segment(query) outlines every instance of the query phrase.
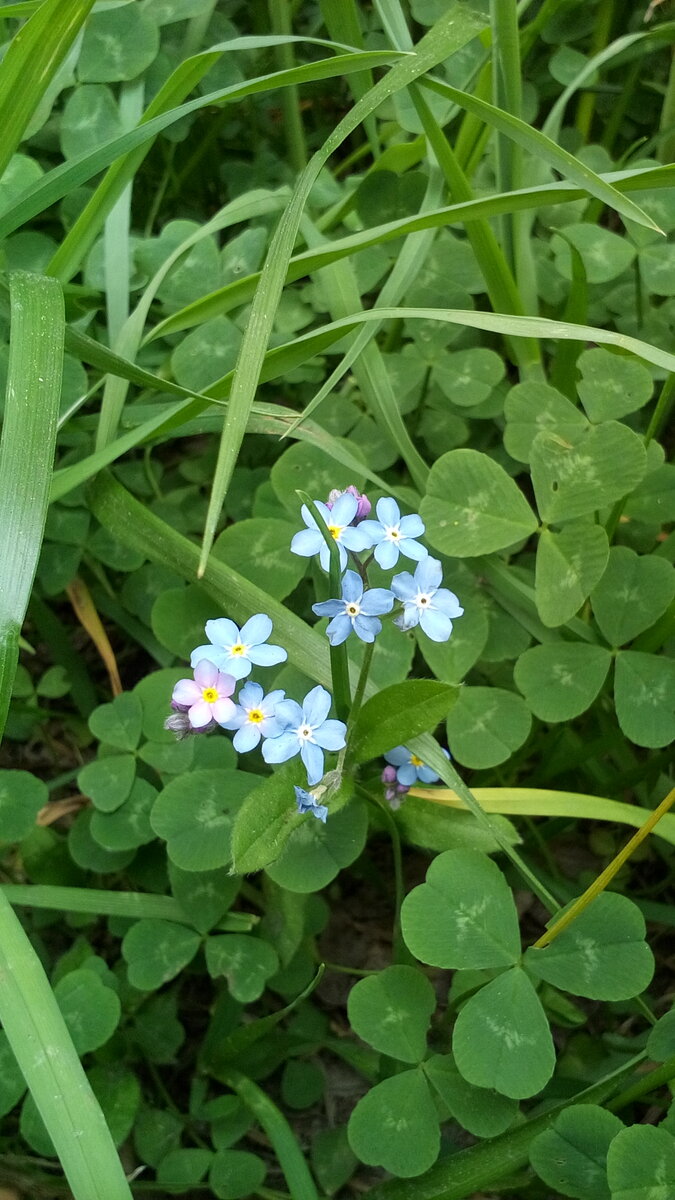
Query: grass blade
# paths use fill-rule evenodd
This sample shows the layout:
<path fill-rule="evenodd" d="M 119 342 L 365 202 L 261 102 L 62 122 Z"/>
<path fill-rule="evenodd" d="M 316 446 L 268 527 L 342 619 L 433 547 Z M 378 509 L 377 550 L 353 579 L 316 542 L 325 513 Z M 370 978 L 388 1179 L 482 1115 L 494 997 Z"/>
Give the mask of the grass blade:
<path fill-rule="evenodd" d="M 42 966 L 4 891 L 0 892 L 0 1018 L 15 1056 L 59 1157 L 75 1200 L 131 1200 L 131 1193 L 119 1158 L 100 1108 L 93 1094 Z"/>
<path fill-rule="evenodd" d="M 437 79 L 427 77 L 422 82 L 425 87 L 453 101 L 469 112 L 481 117 L 489 125 L 510 138 L 537 158 L 541 158 L 567 178 L 581 186 L 586 193 L 597 198 L 621 215 L 659 233 L 663 233 L 659 226 L 636 204 L 622 194 L 574 156 L 545 135 L 509 113 Z"/>
<path fill-rule="evenodd" d="M 395 64 L 386 77 L 365 95 L 343 119 L 316 153 L 298 180 L 293 196 L 275 231 L 252 305 L 232 384 L 231 400 L 223 430 L 204 533 L 199 575 L 203 573 L 214 538 L 223 503 L 236 462 L 260 375 L 265 354 L 306 200 L 321 169 L 348 135 L 387 98 L 406 86 L 468 42 L 484 25 L 484 17 L 468 7 L 452 4 L 443 18 L 433 26 L 417 46 L 416 53 Z"/>
<path fill-rule="evenodd" d="M 65 57 L 93 6 L 94 0 L 71 0 L 65 5 L 62 0 L 45 0 L 11 42 L 0 67 L 0 172 L 1 176 L 20 142 L 32 116 L 50 81 Z M 17 16 L 17 6 L 12 6 L 12 13 Z"/>
<path fill-rule="evenodd" d="M 190 925 L 191 921 L 173 897 L 159 894 L 127 892 L 53 885 L 32 885 L 9 884 L 0 886 L 0 890 L 12 906 L 26 906 L 65 912 L 76 912 L 98 915 L 120 916 L 132 919 L 162 919 Z M 229 928 L 245 931 L 253 927 L 259 918 L 245 913 L 236 912 L 226 914 L 218 924 L 221 929 L 226 921 Z"/>
<path fill-rule="evenodd" d="M 486 812 L 507 815 L 523 815 L 528 817 L 586 819 L 626 824 L 639 829 L 650 812 L 638 806 L 603 797 L 545 789 L 511 787 L 473 788 L 474 795 Z M 453 790 L 438 788 L 434 789 L 412 788 L 409 794 L 439 805 L 455 809 L 465 809 L 466 805 Z M 675 815 L 670 814 L 663 817 L 654 829 L 654 834 L 675 845 Z"/>
<path fill-rule="evenodd" d="M 144 145 L 151 143 L 158 134 L 185 116 L 209 106 L 232 102 L 282 87 L 329 78 L 341 77 L 364 68 L 388 65 L 401 56 L 391 51 L 383 52 L 368 51 L 328 58 L 294 69 L 260 77 L 205 94 L 172 109 L 105 143 L 96 150 L 63 163 L 49 172 L 7 208 L 0 217 L 0 238 L 3 238 L 106 168 L 117 159 Z M 68 278 L 77 268 L 77 263 L 68 274 L 63 264 L 59 263 L 58 278 Z M 102 205 L 99 229 L 109 209 Z M 108 199 L 110 207 L 119 194 L 116 190 Z M 128 182 L 125 177 L 119 181 L 120 190 Z"/>
<path fill-rule="evenodd" d="M 0 446 L 0 522 L 5 550 L 0 571 L 0 739 L 4 729 L 18 658 L 19 636 L 29 598 L 45 525 L 55 444 L 63 358 L 64 324 L 63 298 L 60 285 L 55 281 L 22 272 L 10 274 L 10 348 L 3 431 Z"/>

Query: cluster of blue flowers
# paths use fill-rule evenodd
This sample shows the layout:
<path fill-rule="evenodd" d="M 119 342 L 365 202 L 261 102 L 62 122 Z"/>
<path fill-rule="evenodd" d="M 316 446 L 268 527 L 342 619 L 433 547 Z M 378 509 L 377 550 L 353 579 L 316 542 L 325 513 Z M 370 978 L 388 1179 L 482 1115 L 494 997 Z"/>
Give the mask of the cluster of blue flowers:
<path fill-rule="evenodd" d="M 245 753 L 260 745 L 264 760 L 271 764 L 284 762 L 299 754 L 306 768 L 309 787 L 319 784 L 324 774 L 324 751 L 339 751 L 345 747 L 346 726 L 342 721 L 328 718 L 331 702 L 330 693 L 319 684 L 309 692 L 301 705 L 286 696 L 281 689 L 266 693 L 260 684 L 249 681 L 242 686 L 235 701 L 232 697 L 238 682 L 250 674 L 253 666 L 274 666 L 288 659 L 286 649 L 267 643 L 273 627 L 271 619 L 266 614 L 255 614 L 240 630 L 231 619 L 208 620 L 205 629 L 209 644 L 197 647 L 191 654 L 192 680 L 182 679 L 175 685 L 172 695 L 172 714 L 164 725 L 180 737 L 221 727 L 234 733 L 233 746 L 238 753 Z M 295 787 L 299 812 L 311 811 L 324 822 L 328 809 L 317 802 L 322 791 L 314 793 Z"/>
<path fill-rule="evenodd" d="M 353 632 L 363 642 L 372 642 L 383 627 L 379 617 L 392 611 L 397 600 L 402 608 L 393 623 L 405 632 L 418 625 L 430 639 L 439 642 L 447 641 L 452 632 L 452 621 L 464 613 L 455 594 L 442 586 L 442 569 L 439 561 L 430 557 L 426 548 L 417 540 L 426 530 L 419 514 L 402 516 L 395 499 L 382 497 L 376 504 L 377 520 L 367 519 L 372 507 L 368 498 L 351 485 L 345 492 L 331 492 L 327 503 L 315 502 L 328 531 L 337 544 L 342 572 L 342 596 L 315 604 L 312 609 L 317 615 L 332 617 L 326 631 L 331 645 L 340 645 Z M 327 571 L 331 554 L 315 517 L 304 504 L 301 511 L 306 527 L 294 536 L 290 548 L 296 554 L 308 557 L 318 555 L 321 566 Z M 414 574 L 406 571 L 393 576 L 389 588 L 367 588 L 367 567 L 372 557 L 382 569 L 392 569 L 402 555 L 418 562 Z M 367 550 L 373 552 L 365 561 L 355 557 Z M 348 551 L 357 570 L 348 569 Z"/>
<path fill-rule="evenodd" d="M 287 660 L 287 650 L 268 642 L 273 626 L 270 617 L 261 613 L 253 616 L 240 628 L 228 617 L 206 621 L 205 632 L 209 643 L 196 647 L 191 656 L 193 679 L 181 679 L 172 690 L 172 714 L 164 725 L 179 737 L 210 731 L 218 726 L 234 733 L 233 746 L 240 755 L 260 746 L 263 759 L 271 765 L 284 762 L 299 754 L 307 772 L 308 790 L 295 786 L 297 809 L 325 822 L 329 808 L 319 800 L 330 790 L 324 779 L 324 751 L 335 752 L 346 748 L 346 724 L 330 717 L 331 695 L 320 685 L 313 688 L 300 705 L 279 689 L 266 693 L 260 684 L 247 680 L 233 700 L 236 685 L 250 674 L 253 667 L 275 666 Z M 402 607 L 394 622 L 403 631 L 418 625 L 435 642 L 450 638 L 453 619 L 464 613 L 455 594 L 442 587 L 442 567 L 417 540 L 426 530 L 419 514 L 403 516 L 393 498 L 381 498 L 376 504 L 377 520 L 369 519 L 371 502 L 352 485 L 345 492 L 331 491 L 327 502 L 316 505 L 338 547 L 342 573 L 341 597 L 313 604 L 315 614 L 331 617 L 326 632 L 332 645 L 340 645 L 354 632 L 361 641 L 372 643 L 382 628 L 380 617 L 391 612 L 397 600 Z M 413 784 L 435 782 L 439 777 L 401 745 L 385 755 L 388 765 L 382 774 L 386 798 L 394 808 Z M 291 551 L 306 557 L 317 555 L 324 569 L 329 569 L 330 551 L 313 514 L 304 504 L 301 511 L 307 527 L 292 538 Z M 384 570 L 394 568 L 401 554 L 418 562 L 414 574 L 403 572 L 394 576 L 389 588 L 368 588 L 367 569 L 372 557 Z M 367 550 L 373 553 L 365 560 L 355 557 Z M 348 551 L 356 569 L 348 568 Z"/>

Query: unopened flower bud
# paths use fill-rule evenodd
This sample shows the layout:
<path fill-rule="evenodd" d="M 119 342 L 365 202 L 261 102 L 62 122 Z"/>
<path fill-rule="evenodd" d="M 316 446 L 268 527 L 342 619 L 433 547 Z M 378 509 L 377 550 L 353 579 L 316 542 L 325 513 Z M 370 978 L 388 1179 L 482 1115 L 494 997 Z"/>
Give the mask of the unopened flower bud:
<path fill-rule="evenodd" d="M 359 492 L 355 485 L 349 485 L 346 489 L 342 490 L 338 489 L 331 489 L 325 505 L 331 510 L 336 501 L 343 495 L 347 493 L 353 495 L 357 501 L 357 508 L 356 513 L 351 523 L 353 525 L 357 525 L 368 516 L 371 510 L 371 503 L 367 496 Z"/>

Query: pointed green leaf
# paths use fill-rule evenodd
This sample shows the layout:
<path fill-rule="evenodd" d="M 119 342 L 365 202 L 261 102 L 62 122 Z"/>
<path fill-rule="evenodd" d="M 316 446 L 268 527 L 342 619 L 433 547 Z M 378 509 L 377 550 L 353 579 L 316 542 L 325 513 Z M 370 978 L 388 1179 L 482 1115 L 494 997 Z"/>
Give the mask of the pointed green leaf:
<path fill-rule="evenodd" d="M 493 1088 L 504 1095 L 517 1099 L 527 1098 L 542 1090 L 552 1075 L 555 1064 L 555 1051 L 546 1015 L 530 980 L 520 967 L 515 966 L 486 985 L 466 1002 L 457 1019 L 453 1036 L 453 1049 L 457 1065 L 464 1078 L 478 1087 Z"/>
<path fill-rule="evenodd" d="M 384 689 L 369 699 L 360 710 L 350 743 L 355 762 L 365 762 L 392 749 L 419 734 L 433 730 L 448 714 L 457 699 L 458 690 L 445 684 L 431 680 L 408 680 Z"/>
<path fill-rule="evenodd" d="M 520 955 L 520 939 L 517 915 L 511 892 L 499 868 L 486 856 L 471 850 L 450 850 L 439 855 L 432 863 L 427 873 L 426 882 L 413 889 L 405 899 L 401 911 L 401 926 L 404 939 L 410 951 L 422 961 L 434 966 L 457 969 L 507 966 L 517 961 Z"/>
<path fill-rule="evenodd" d="M 511 546 L 529 536 L 537 527 L 536 517 L 516 484 L 501 466 L 487 455 L 468 449 L 457 449 L 442 455 L 432 466 L 427 485 L 427 494 L 422 500 L 420 511 L 426 525 L 426 537 L 433 547 L 450 556 L 467 557 L 485 554 Z"/>

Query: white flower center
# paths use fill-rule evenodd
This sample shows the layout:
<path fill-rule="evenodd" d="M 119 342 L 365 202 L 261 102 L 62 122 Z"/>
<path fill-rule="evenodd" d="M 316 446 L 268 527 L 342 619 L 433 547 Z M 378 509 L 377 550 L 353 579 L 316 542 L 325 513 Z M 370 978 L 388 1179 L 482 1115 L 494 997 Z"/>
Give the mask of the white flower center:
<path fill-rule="evenodd" d="M 431 606 L 432 596 L 431 594 L 419 592 L 415 598 L 415 604 L 420 608 L 426 608 Z"/>
<path fill-rule="evenodd" d="M 388 540 L 392 542 L 400 540 L 401 536 L 400 529 L 398 525 L 392 526 L 385 526 L 385 535 Z"/>
<path fill-rule="evenodd" d="M 313 731 L 311 726 L 307 725 L 302 725 L 295 730 L 296 734 L 299 740 L 304 741 L 311 741 Z"/>
<path fill-rule="evenodd" d="M 345 613 L 351 618 L 353 618 L 360 614 L 361 608 L 359 604 L 355 602 L 345 602 Z"/>

